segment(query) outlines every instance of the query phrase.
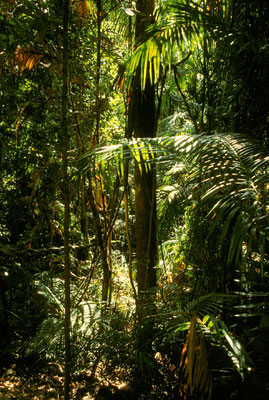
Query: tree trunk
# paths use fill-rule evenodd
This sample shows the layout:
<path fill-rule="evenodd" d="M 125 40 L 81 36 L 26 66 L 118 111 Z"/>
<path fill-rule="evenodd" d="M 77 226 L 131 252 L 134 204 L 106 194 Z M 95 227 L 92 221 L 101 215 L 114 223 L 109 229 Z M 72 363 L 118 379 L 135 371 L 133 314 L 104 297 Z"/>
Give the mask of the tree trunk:
<path fill-rule="evenodd" d="M 69 9 L 69 0 L 64 0 L 63 7 L 63 76 L 62 99 L 62 157 L 63 161 L 62 164 L 62 177 L 63 175 L 62 183 L 63 187 L 62 187 L 64 199 L 64 268 L 65 290 L 65 322 L 64 326 L 65 346 L 65 370 L 64 393 L 64 399 L 69 400 L 70 396 L 71 370 L 71 360 L 70 337 L 70 265 L 69 242 L 70 209 L 69 177 L 68 172 L 68 159 L 67 159 L 69 143 L 68 132 L 68 123 L 67 119 L 68 107 L 68 51 L 69 53 L 68 44 L 68 31 Z"/>
<path fill-rule="evenodd" d="M 138 295 L 138 314 L 141 314 L 141 309 L 145 304 L 145 294 L 151 288 L 156 286 L 156 266 L 157 256 L 156 233 L 156 175 L 155 168 L 152 166 L 150 170 L 136 163 L 135 170 L 135 205 L 136 227 L 136 257 L 137 273 Z M 141 89 L 140 69 L 139 67 L 134 78 L 131 90 L 131 97 L 128 116 L 128 124 L 127 133 L 130 138 L 132 134 L 136 138 L 152 138 L 156 136 L 155 86 L 150 82 L 149 74 L 146 79 L 145 88 Z M 141 15 L 138 14 L 136 21 L 136 30 L 135 34 L 137 43 L 142 36 L 149 24 L 150 16 L 153 12 L 154 4 L 152 0 L 137 0 L 137 10 L 141 12 Z"/>

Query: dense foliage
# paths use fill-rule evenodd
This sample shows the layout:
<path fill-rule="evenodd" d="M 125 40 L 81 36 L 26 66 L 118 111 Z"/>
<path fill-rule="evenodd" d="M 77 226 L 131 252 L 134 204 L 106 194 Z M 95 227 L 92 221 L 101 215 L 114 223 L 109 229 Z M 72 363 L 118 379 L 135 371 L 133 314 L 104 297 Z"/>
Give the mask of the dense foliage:
<path fill-rule="evenodd" d="M 66 366 L 66 338 L 70 339 L 72 384 L 70 388 L 73 398 L 184 399 L 269 399 L 269 394 L 269 302 L 269 168 L 268 138 L 269 134 L 269 42 L 269 7 L 265 1 L 233 0 L 163 0 L 156 3 L 137 0 L 136 4 L 124 1 L 93 0 L 0 0 L 0 369 L 4 382 L 11 370 L 19 374 L 37 375 L 41 370 L 61 377 Z M 63 19 L 63 3 L 68 6 L 67 125 L 67 175 L 64 179 L 63 122 L 64 40 Z M 66 332 L 64 321 L 66 314 L 66 259 L 70 260 L 70 333 Z M 69 240 L 66 241 L 67 206 L 69 211 Z"/>

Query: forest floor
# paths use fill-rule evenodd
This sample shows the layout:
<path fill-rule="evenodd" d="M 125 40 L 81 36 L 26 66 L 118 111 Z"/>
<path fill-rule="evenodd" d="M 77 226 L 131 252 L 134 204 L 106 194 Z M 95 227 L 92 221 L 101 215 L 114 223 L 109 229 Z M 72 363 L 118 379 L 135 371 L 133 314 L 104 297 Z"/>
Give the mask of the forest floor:
<path fill-rule="evenodd" d="M 2 376 L 0 379 L 0 400 L 7 400 L 14 399 L 19 400 L 62 400 L 63 398 L 60 393 L 63 391 L 63 377 L 56 374 L 41 372 L 33 375 L 27 374 L 17 374 L 15 369 L 9 368 Z M 93 400 L 95 397 L 86 391 L 85 393 L 78 397 L 76 394 L 81 388 L 85 388 L 85 384 L 77 382 L 72 382 L 72 398 L 87 400 Z"/>
<path fill-rule="evenodd" d="M 58 371 L 42 371 L 31 374 L 28 372 L 17 372 L 15 366 L 4 371 L 0 379 L 0 400 L 63 400 L 63 388 L 64 380 L 63 375 L 58 373 Z M 71 391 L 71 398 L 75 400 L 120 400 L 129 399 L 127 400 L 137 399 L 134 395 L 128 388 L 128 383 L 117 381 L 101 380 L 97 378 L 93 381 L 90 376 L 85 375 L 72 380 Z"/>

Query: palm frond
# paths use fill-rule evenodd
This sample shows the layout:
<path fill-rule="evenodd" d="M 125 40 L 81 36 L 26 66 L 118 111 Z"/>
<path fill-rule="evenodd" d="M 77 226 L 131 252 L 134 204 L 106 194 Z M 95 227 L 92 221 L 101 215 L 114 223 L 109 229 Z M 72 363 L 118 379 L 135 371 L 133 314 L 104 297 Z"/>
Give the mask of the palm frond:
<path fill-rule="evenodd" d="M 260 255 L 260 265 L 261 275 L 264 276 L 264 264 L 265 252 L 268 242 L 269 218 L 269 198 L 268 194 L 269 180 L 269 153 L 260 143 L 244 135 L 234 134 L 196 135 L 191 136 L 181 134 L 177 136 L 162 136 L 155 139 L 141 139 L 125 140 L 115 145 L 96 148 L 84 156 L 84 160 L 87 164 L 85 168 L 89 167 L 87 160 L 94 154 L 95 160 L 102 162 L 113 159 L 117 160 L 118 165 L 123 163 L 124 158 L 134 158 L 139 165 L 145 165 L 148 169 L 154 163 L 167 166 L 171 174 L 178 174 L 172 167 L 179 162 L 186 167 L 181 168 L 181 178 L 185 184 L 192 186 L 191 198 L 199 198 L 198 207 L 207 211 L 207 215 L 209 226 L 208 239 L 217 233 L 216 248 L 221 246 L 228 237 L 229 239 L 229 246 L 227 262 L 229 266 L 238 262 L 242 253 L 242 246 L 247 247 L 247 253 L 251 254 L 252 248 L 256 248 Z M 169 198 L 169 191 L 165 191 Z"/>
<path fill-rule="evenodd" d="M 268 213 L 269 205 L 268 201 L 269 161 L 269 153 L 260 143 L 244 135 L 232 134 L 218 134 L 214 135 L 183 136 L 175 137 L 170 141 L 169 146 L 178 152 L 178 157 L 184 157 L 189 162 L 186 171 L 186 178 L 193 186 L 193 197 L 199 197 L 198 208 L 208 210 L 208 216 L 209 226 L 208 237 L 213 236 L 218 232 L 216 244 L 216 248 L 221 245 L 229 236 L 228 265 L 235 263 L 239 260 L 243 244 L 247 247 L 249 255 L 254 244 L 259 250 L 261 261 L 261 271 L 263 276 L 264 262 L 264 255 L 268 240 L 268 233 L 269 220 Z M 170 151 L 170 156 L 174 153 Z"/>
<path fill-rule="evenodd" d="M 161 1 L 157 7 L 152 17 L 152 22 L 139 40 L 138 44 L 127 62 L 128 79 L 127 80 L 129 86 L 133 76 L 140 65 L 141 75 L 141 87 L 145 88 L 146 76 L 149 74 L 152 83 L 156 83 L 164 72 L 171 69 L 172 64 L 177 65 L 183 61 L 185 56 L 195 47 L 201 48 L 200 38 L 199 34 L 210 31 L 212 38 L 218 33 L 222 39 L 225 37 L 233 41 L 228 33 L 229 18 L 225 18 L 224 13 L 218 12 L 194 1 L 180 0 L 173 0 L 171 1 Z"/>
<path fill-rule="evenodd" d="M 156 83 L 166 68 L 171 69 L 172 63 L 178 61 L 174 59 L 173 52 L 176 46 L 177 51 L 181 54 L 181 58 L 184 58 L 184 48 L 183 44 L 188 38 L 189 42 L 195 35 L 197 40 L 198 24 L 201 18 L 201 13 L 198 9 L 198 4 L 181 1 L 172 3 L 164 2 L 155 10 L 152 23 L 143 34 L 131 56 L 127 62 L 128 79 L 128 83 L 131 83 L 132 77 L 140 65 L 141 73 L 141 87 L 144 88 L 148 72 L 152 83 Z"/>

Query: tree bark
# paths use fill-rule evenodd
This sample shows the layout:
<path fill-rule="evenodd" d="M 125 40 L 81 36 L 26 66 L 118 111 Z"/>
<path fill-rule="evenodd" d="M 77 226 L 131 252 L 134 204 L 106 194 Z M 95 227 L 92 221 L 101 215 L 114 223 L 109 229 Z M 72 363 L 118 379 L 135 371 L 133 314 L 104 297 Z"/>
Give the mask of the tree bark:
<path fill-rule="evenodd" d="M 65 291 L 65 318 L 64 325 L 65 347 L 65 361 L 64 400 L 70 400 L 71 368 L 71 359 L 70 336 L 70 260 L 69 237 L 70 215 L 70 199 L 69 186 L 68 163 L 68 150 L 69 146 L 68 129 L 68 123 L 67 119 L 68 111 L 68 55 L 69 51 L 68 44 L 68 32 L 69 10 L 69 0 L 64 0 L 63 7 L 63 72 L 62 95 L 62 173 L 62 187 L 64 199 L 64 269 Z"/>

